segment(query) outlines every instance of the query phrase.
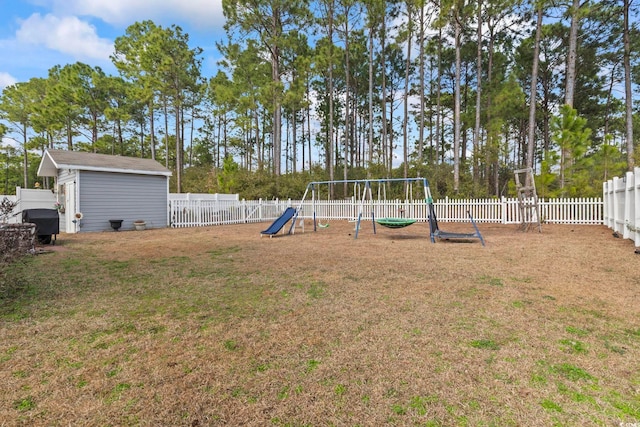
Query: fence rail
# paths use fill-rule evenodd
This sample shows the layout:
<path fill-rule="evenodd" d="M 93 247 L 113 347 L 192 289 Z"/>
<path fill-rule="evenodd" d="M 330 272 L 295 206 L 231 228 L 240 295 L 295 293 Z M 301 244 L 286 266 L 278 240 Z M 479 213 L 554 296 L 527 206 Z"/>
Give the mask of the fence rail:
<path fill-rule="evenodd" d="M 633 172 L 627 172 L 624 177 L 620 178 L 616 177 L 604 183 L 603 184 L 604 224 L 624 238 L 633 240 L 636 247 L 640 247 L 640 168 L 636 167 Z"/>
<path fill-rule="evenodd" d="M 319 201 L 281 200 L 248 201 L 174 200 L 170 202 L 171 227 L 188 227 L 273 221 L 288 207 L 300 208 L 299 218 L 312 219 L 315 208 L 316 218 L 324 221 L 337 220 L 352 220 L 358 217 L 362 206 L 362 219 L 390 217 L 400 217 L 413 218 L 420 222 L 428 222 L 428 205 L 423 201 L 396 200 L 368 201 L 363 205 L 357 199 L 341 200 L 323 200 Z M 521 221 L 517 198 L 485 199 L 455 199 L 445 198 L 434 202 L 437 217 L 440 222 L 461 222 L 468 221 L 468 210 L 478 223 L 519 224 Z M 539 199 L 539 210 L 543 223 L 596 225 L 603 224 L 603 201 L 599 198 L 562 198 L 560 199 Z"/>

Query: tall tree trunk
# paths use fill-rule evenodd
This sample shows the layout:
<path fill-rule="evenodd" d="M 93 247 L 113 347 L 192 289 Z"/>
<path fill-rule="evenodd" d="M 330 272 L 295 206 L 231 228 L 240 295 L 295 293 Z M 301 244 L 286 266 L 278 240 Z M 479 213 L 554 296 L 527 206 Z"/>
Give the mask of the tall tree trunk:
<path fill-rule="evenodd" d="M 92 123 L 91 122 L 92 138 L 91 142 L 92 152 L 96 154 L 97 150 L 96 143 L 98 139 L 98 122 L 97 124 L 98 119 L 97 114 L 93 113 L 91 113 L 91 117 Z"/>
<path fill-rule="evenodd" d="M 439 25 L 438 35 L 437 58 L 436 100 L 436 113 L 435 138 L 435 147 L 434 151 L 437 151 L 439 146 L 442 133 L 441 125 L 443 121 L 441 115 L 442 89 L 442 27 Z M 437 162 L 439 157 L 435 152 L 435 162 Z"/>
<path fill-rule="evenodd" d="M 533 168 L 534 164 L 533 160 L 535 143 L 536 115 L 536 101 L 538 74 L 539 62 L 540 40 L 541 40 L 543 17 L 543 4 L 538 4 L 536 27 L 531 78 L 530 102 L 527 145 L 526 168 Z M 530 179 L 530 174 L 527 174 L 525 186 L 531 186 L 532 183 L 528 182 Z"/>
<path fill-rule="evenodd" d="M 403 177 L 408 178 L 408 153 L 409 137 L 408 133 L 409 111 L 409 105 L 408 101 L 410 89 L 410 78 L 412 37 L 413 37 L 412 31 L 413 21 L 412 22 L 413 11 L 409 0 L 406 2 L 408 19 L 407 52 L 405 67 L 405 88 L 403 96 L 404 117 L 403 122 Z"/>
<path fill-rule="evenodd" d="M 478 0 L 477 8 L 477 45 L 476 68 L 476 87 L 475 120 L 473 139 L 473 183 L 476 187 L 479 183 L 479 150 L 480 142 L 481 120 L 482 96 L 482 39 L 483 41 L 482 26 L 483 22 L 482 17 L 482 0 Z"/>
<path fill-rule="evenodd" d="M 312 153 L 311 130 L 311 105 L 312 104 L 308 103 L 306 108 L 307 110 L 306 114 L 307 124 L 307 135 L 308 153 L 309 155 L 308 160 L 308 165 L 310 173 L 312 169 Z M 307 95 L 307 99 L 311 98 L 310 97 L 310 81 L 308 78 L 306 84 Z"/>
<path fill-rule="evenodd" d="M 488 192 L 498 196 L 499 194 L 499 149 L 496 135 L 492 132 L 488 132 L 485 148 L 486 152 L 486 163 L 485 167 Z M 494 44 L 495 46 L 495 25 L 489 17 L 487 24 L 489 28 L 488 62 L 487 71 L 487 87 L 491 87 L 493 82 Z M 486 122 L 490 125 L 493 118 L 490 112 L 492 108 L 492 104 L 493 100 L 491 91 L 487 91 L 486 100 L 486 107 L 487 113 Z M 490 187 L 493 179 L 493 188 Z"/>
<path fill-rule="evenodd" d="M 329 160 L 329 179 L 333 182 L 335 175 L 335 171 L 334 166 L 335 162 L 334 143 L 334 89 L 333 66 L 333 52 L 334 8 L 334 0 L 329 0 L 328 3 L 329 8 L 328 15 L 329 26 L 328 30 L 329 56 L 328 66 L 329 68 L 329 112 L 328 141 L 328 151 L 327 156 Z M 330 198 L 334 199 L 334 187 L 332 184 L 329 189 L 330 194 Z"/>
<path fill-rule="evenodd" d="M 189 166 L 193 165 L 193 151 L 194 129 L 195 131 L 194 126 L 195 119 L 194 115 L 195 113 L 193 109 L 192 112 L 190 125 L 189 144 Z"/>
<path fill-rule="evenodd" d="M 627 171 L 633 171 L 635 166 L 633 132 L 633 106 L 631 72 L 631 67 L 630 60 L 631 52 L 629 28 L 629 24 L 630 4 L 632 0 L 624 0 L 624 9 L 623 13 L 624 17 L 623 30 L 624 62 L 625 90 L 626 130 Z"/>
<path fill-rule="evenodd" d="M 281 111 L 280 98 L 278 93 L 274 93 L 273 108 L 274 108 L 273 115 L 273 128 L 272 132 L 273 156 L 273 170 L 275 175 L 278 176 L 281 174 L 281 121 L 282 112 Z M 280 83 L 279 56 L 277 47 L 274 47 L 274 53 L 272 57 L 272 74 L 273 82 Z M 274 92 L 279 89 L 274 88 Z"/>
<path fill-rule="evenodd" d="M 455 42 L 455 84 L 454 107 L 454 142 L 453 146 L 454 154 L 453 164 L 454 168 L 454 191 L 457 195 L 459 191 L 460 179 L 460 147 L 461 125 L 461 107 L 460 103 L 461 95 L 461 35 L 462 31 L 458 7 L 458 5 L 456 5 L 454 20 Z"/>
<path fill-rule="evenodd" d="M 120 148 L 120 154 L 124 156 L 124 138 L 123 140 L 121 121 L 120 119 L 117 119 L 116 122 L 118 141 Z M 141 149 L 141 157 L 143 157 L 144 151 L 142 146 Z"/>
<path fill-rule="evenodd" d="M 565 104 L 573 108 L 574 100 L 576 73 L 577 45 L 577 37 L 579 25 L 580 0 L 573 0 L 572 5 L 570 10 L 571 14 L 571 22 L 568 45 L 565 82 Z M 560 172 L 560 188 L 564 189 L 566 185 L 566 180 L 565 173 L 571 158 L 570 147 L 564 147 L 561 149 Z"/>
<path fill-rule="evenodd" d="M 67 147 L 68 151 L 73 151 L 73 135 L 71 119 L 66 117 L 66 121 L 65 126 L 66 124 Z"/>
<path fill-rule="evenodd" d="M 226 117 L 225 116 L 225 120 L 223 122 L 223 147 L 222 164 L 229 153 L 228 152 L 228 121 Z"/>
<path fill-rule="evenodd" d="M 177 103 L 175 106 L 175 128 L 176 162 L 176 192 L 181 194 L 182 188 L 182 172 L 183 152 L 182 148 L 181 127 L 181 122 L 180 118 L 181 110 L 180 106 Z"/>
<path fill-rule="evenodd" d="M 22 125 L 22 134 L 23 140 L 22 144 L 23 152 L 23 180 L 24 188 L 29 188 L 28 171 L 28 165 L 29 167 L 28 158 L 28 148 L 27 125 L 25 121 Z"/>
<path fill-rule="evenodd" d="M 143 158 L 144 158 L 144 122 L 141 121 L 139 124 L 140 126 L 140 150 L 141 154 L 140 157 Z M 121 144 L 122 147 L 124 142 L 124 141 L 122 141 Z M 112 151 L 116 149 L 114 147 Z"/>
<path fill-rule="evenodd" d="M 368 40 L 369 45 L 368 54 L 368 76 L 369 80 L 368 85 L 368 161 L 369 166 L 373 164 L 373 64 L 374 30 L 372 24 L 369 29 Z"/>
<path fill-rule="evenodd" d="M 383 17 L 382 21 L 381 38 L 380 37 L 381 45 L 381 59 L 382 80 L 381 84 L 382 96 L 382 103 L 381 107 L 382 113 L 382 136 L 381 147 L 383 147 L 384 163 L 386 164 L 388 158 L 387 177 L 391 177 L 392 159 L 393 154 L 392 151 L 392 147 L 389 147 L 389 154 L 385 156 L 388 145 L 387 142 L 388 138 L 387 109 L 386 65 L 386 17 Z"/>
<path fill-rule="evenodd" d="M 434 123 L 434 110 L 432 102 L 430 100 L 429 109 L 429 155 L 428 159 L 429 161 L 429 165 L 434 165 L 434 136 L 435 132 Z M 434 99 L 434 60 L 433 55 L 430 55 L 429 62 L 429 99 L 432 100 Z"/>
<path fill-rule="evenodd" d="M 461 98 L 461 114 L 463 107 L 467 111 L 469 103 L 469 95 L 471 86 L 470 81 L 471 81 L 469 68 L 466 63 L 463 66 L 463 70 L 464 82 L 461 82 L 462 97 Z M 465 128 L 461 119 L 461 136 L 460 155 L 460 159 L 461 165 L 466 164 L 467 156 L 468 136 Z"/>
<path fill-rule="evenodd" d="M 392 86 L 392 90 L 390 91 L 390 95 L 389 122 L 388 120 L 389 132 L 388 136 L 389 144 L 389 149 L 388 168 L 389 178 L 392 174 L 394 155 L 394 140 L 395 136 L 394 131 L 394 118 L 395 108 L 394 101 L 396 92 Z"/>
<path fill-rule="evenodd" d="M 294 110 L 292 120 L 293 120 L 292 127 L 292 148 L 291 146 L 292 152 L 292 172 L 295 174 L 297 171 L 297 112 Z"/>
<path fill-rule="evenodd" d="M 164 118 L 165 136 L 165 167 L 169 169 L 169 152 L 170 154 L 169 145 L 169 132 L 167 102 L 166 97 L 163 97 Z"/>
<path fill-rule="evenodd" d="M 289 173 L 289 163 L 290 158 L 291 158 L 289 153 L 290 147 L 290 133 L 291 119 L 289 114 L 289 118 L 284 121 L 286 121 L 285 128 L 285 151 L 284 155 L 285 159 L 285 174 Z"/>
<path fill-rule="evenodd" d="M 349 167 L 348 163 L 349 149 L 351 142 L 351 136 L 350 127 L 351 123 L 350 116 L 350 57 L 349 48 L 350 50 L 349 40 L 349 8 L 346 8 L 345 13 L 345 90 L 345 120 L 344 143 L 344 160 L 343 179 L 345 180 L 344 185 L 344 195 L 346 195 L 348 191 L 348 184 L 346 181 L 348 178 L 348 171 Z"/>
<path fill-rule="evenodd" d="M 573 108 L 576 76 L 577 43 L 577 37 L 579 26 L 580 0 L 572 0 L 571 13 L 571 21 L 568 45 L 566 70 L 565 83 L 565 103 Z"/>
<path fill-rule="evenodd" d="M 422 166 L 424 155 L 424 147 L 425 107 L 425 50 L 424 46 L 425 38 L 425 11 L 424 13 L 425 6 L 423 2 L 419 2 L 418 4 L 420 8 L 420 20 L 419 43 L 419 86 L 420 106 L 418 146 L 418 164 Z"/>
<path fill-rule="evenodd" d="M 263 170 L 263 159 L 261 155 L 261 148 L 262 144 L 261 140 L 259 116 L 259 112 L 256 107 L 253 111 L 253 115 L 255 131 L 255 142 L 257 158 L 257 162 L 258 170 Z"/>
<path fill-rule="evenodd" d="M 223 115 L 219 116 L 216 122 L 217 122 L 217 134 L 215 152 L 215 156 L 214 160 L 216 169 L 221 167 L 220 156 L 220 149 L 222 140 L 222 136 L 223 116 L 221 116 Z"/>
<path fill-rule="evenodd" d="M 156 158 L 156 149 L 155 138 L 154 113 L 153 98 L 149 103 L 150 128 L 150 133 L 151 157 L 154 161 Z"/>
<path fill-rule="evenodd" d="M 305 172 L 306 154 L 305 140 L 306 136 L 305 131 L 306 113 L 306 110 L 301 110 L 301 145 L 301 172 Z"/>

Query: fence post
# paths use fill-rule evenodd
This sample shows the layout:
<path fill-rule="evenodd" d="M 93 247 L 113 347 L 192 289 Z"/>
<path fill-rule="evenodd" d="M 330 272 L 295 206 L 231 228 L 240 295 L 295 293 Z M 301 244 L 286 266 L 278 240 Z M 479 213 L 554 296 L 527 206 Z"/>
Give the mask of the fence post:
<path fill-rule="evenodd" d="M 22 191 L 21 187 L 17 186 L 16 189 L 16 193 L 15 191 L 17 205 L 16 206 L 14 209 L 15 212 L 21 212 L 23 209 L 21 199 L 22 201 L 21 189 Z"/>
<path fill-rule="evenodd" d="M 613 196 L 615 188 L 612 178 L 607 183 L 607 198 L 606 196 L 607 202 L 607 224 L 609 228 L 614 229 L 615 225 L 614 200 Z"/>
<path fill-rule="evenodd" d="M 633 172 L 629 171 L 625 172 L 624 185 L 624 201 L 623 224 L 622 223 L 623 231 L 623 237 L 627 239 L 631 238 L 631 230 L 628 226 L 632 225 L 632 209 L 634 206 L 634 190 L 635 182 Z"/>
<path fill-rule="evenodd" d="M 632 226 L 634 230 L 634 242 L 636 248 L 640 247 L 640 168 L 635 166 L 634 171 L 634 189 L 633 196 L 634 198 L 632 202 L 634 204 L 633 215 L 633 219 Z"/>
<path fill-rule="evenodd" d="M 247 213 L 246 200 L 243 198 L 241 202 L 242 221 L 243 223 L 247 223 Z"/>
<path fill-rule="evenodd" d="M 603 216 L 603 223 L 608 226 L 608 199 L 607 201 L 608 193 L 608 181 L 604 182 L 603 181 L 602 190 L 602 196 L 603 206 L 602 210 Z"/>
<path fill-rule="evenodd" d="M 449 201 L 448 196 L 445 196 L 443 203 L 441 206 L 441 211 L 440 215 L 436 214 L 436 218 L 440 217 L 441 219 L 442 217 L 445 222 L 448 217 L 449 213 Z"/>
<path fill-rule="evenodd" d="M 612 229 L 616 232 L 618 232 L 618 221 L 619 217 L 618 198 L 617 192 L 619 177 L 614 177 L 612 181 L 613 186 L 612 191 L 612 195 L 611 200 L 613 217 L 611 223 L 612 221 Z"/>

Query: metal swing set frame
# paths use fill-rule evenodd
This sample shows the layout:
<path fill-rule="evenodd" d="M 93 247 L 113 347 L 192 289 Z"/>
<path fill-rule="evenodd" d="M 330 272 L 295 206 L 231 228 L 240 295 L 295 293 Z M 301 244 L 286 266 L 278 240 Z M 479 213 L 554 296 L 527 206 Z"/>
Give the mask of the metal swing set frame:
<path fill-rule="evenodd" d="M 378 200 L 386 200 L 386 184 L 397 182 L 401 182 L 406 184 L 407 199 L 410 194 L 411 198 L 413 194 L 413 184 L 418 183 L 422 185 L 426 203 L 432 203 L 431 195 L 427 179 L 419 177 L 417 178 L 390 178 L 320 181 L 316 181 L 308 183 L 298 211 L 302 210 L 302 205 L 310 193 L 313 213 L 312 219 L 314 232 L 318 227 L 326 228 L 329 224 L 321 224 L 318 215 L 318 203 L 321 199 L 321 187 L 327 186 L 327 200 L 329 200 L 331 186 L 342 184 L 348 184 L 353 185 L 354 191 L 354 196 L 359 200 L 357 214 L 354 219 L 356 223 L 354 237 L 356 240 L 360 229 L 364 212 L 367 205 L 371 208 L 371 218 L 373 229 L 373 233 L 376 234 L 376 224 L 390 228 L 402 228 L 411 225 L 417 221 L 414 219 L 399 217 L 376 218 L 375 212 L 373 208 L 373 187 L 377 184 L 377 192 Z M 291 226 L 292 230 L 295 226 L 295 221 Z"/>
<path fill-rule="evenodd" d="M 376 218 L 373 201 L 373 185 L 378 184 L 377 190 L 378 200 L 386 200 L 386 184 L 397 182 L 405 183 L 406 200 L 413 199 L 413 183 L 422 184 L 424 198 L 429 210 L 428 218 L 430 227 L 430 239 L 433 244 L 438 239 L 450 240 L 455 239 L 478 239 L 484 247 L 485 242 L 470 212 L 469 217 L 474 229 L 474 233 L 455 233 L 443 231 L 439 229 L 432 197 L 427 179 L 420 177 L 414 178 L 390 178 L 347 180 L 315 181 L 308 183 L 298 209 L 290 208 L 267 229 L 261 233 L 273 235 L 272 229 L 276 232 L 281 229 L 288 220 L 293 220 L 287 234 L 294 234 L 298 217 L 303 209 L 303 205 L 309 194 L 311 195 L 313 231 L 317 231 L 318 227 L 327 228 L 329 223 L 321 224 L 317 213 L 318 204 L 321 194 L 320 187 L 327 185 L 327 201 L 330 202 L 330 187 L 339 184 L 353 184 L 354 190 L 354 198 L 357 194 L 359 202 L 357 213 L 354 219 L 356 223 L 354 239 L 357 239 L 363 217 L 365 207 L 367 203 L 371 209 L 371 218 L 374 234 L 376 234 L 376 224 L 390 228 L 402 228 L 413 224 L 417 221 L 411 218 L 397 217 Z M 299 222 L 304 233 L 304 221 Z"/>

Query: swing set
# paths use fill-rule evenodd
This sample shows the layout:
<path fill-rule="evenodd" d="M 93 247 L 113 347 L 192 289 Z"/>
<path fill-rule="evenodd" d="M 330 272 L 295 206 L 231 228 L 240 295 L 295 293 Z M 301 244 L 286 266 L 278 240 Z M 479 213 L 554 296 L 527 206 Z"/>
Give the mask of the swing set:
<path fill-rule="evenodd" d="M 302 199 L 299 211 L 302 209 L 302 205 L 310 193 L 313 214 L 312 218 L 314 232 L 319 228 L 325 228 L 329 227 L 328 219 L 331 215 L 328 209 L 336 206 L 336 202 L 331 200 L 331 187 L 340 184 L 353 187 L 353 199 L 358 201 L 356 211 L 341 215 L 343 217 L 351 217 L 355 224 L 355 239 L 357 239 L 366 208 L 369 209 L 374 234 L 376 234 L 376 224 L 389 228 L 403 228 L 416 223 L 416 219 L 404 217 L 404 214 L 413 201 L 414 184 L 421 185 L 425 202 L 431 203 L 431 195 L 427 180 L 423 178 L 386 178 L 382 179 L 343 180 L 327 181 L 316 181 L 308 184 Z M 378 202 L 387 201 L 387 187 L 398 182 L 404 184 L 405 200 L 410 203 L 404 208 L 398 209 L 399 216 L 391 216 L 377 217 L 374 193 L 377 194 L 377 206 L 388 214 L 391 207 L 382 205 Z M 354 205 L 350 203 L 343 206 L 350 207 Z M 326 220 L 322 223 L 321 218 Z M 296 227 L 292 223 L 292 228 Z"/>
<path fill-rule="evenodd" d="M 428 208 L 428 216 L 430 228 L 430 239 L 434 244 L 436 239 L 479 239 L 484 247 L 484 240 L 473 219 L 469 213 L 474 229 L 474 233 L 453 233 L 440 230 L 435 215 L 435 210 L 427 178 L 391 178 L 350 180 L 316 181 L 308 184 L 297 212 L 302 212 L 304 202 L 310 194 L 311 200 L 313 228 L 314 233 L 319 228 L 329 228 L 328 220 L 333 215 L 328 209 L 345 209 L 353 207 L 353 203 L 346 203 L 342 205 L 338 202 L 331 200 L 332 186 L 343 184 L 347 189 L 351 184 L 353 188 L 352 200 L 359 201 L 355 211 L 347 212 L 339 212 L 338 217 L 343 218 L 349 218 L 356 223 L 354 239 L 357 239 L 361 224 L 367 212 L 372 223 L 373 233 L 376 234 L 376 225 L 394 229 L 408 227 L 418 221 L 410 215 L 405 215 L 407 211 L 415 209 L 414 201 L 414 185 L 417 189 L 416 194 L 420 193 Z M 395 205 L 382 203 L 387 201 L 387 190 L 393 183 L 402 183 L 404 187 L 405 205 L 399 208 Z M 288 233 L 293 232 L 296 225 L 294 220 Z M 301 223 L 304 232 L 304 222 Z M 324 217 L 324 224 L 320 219 Z"/>

